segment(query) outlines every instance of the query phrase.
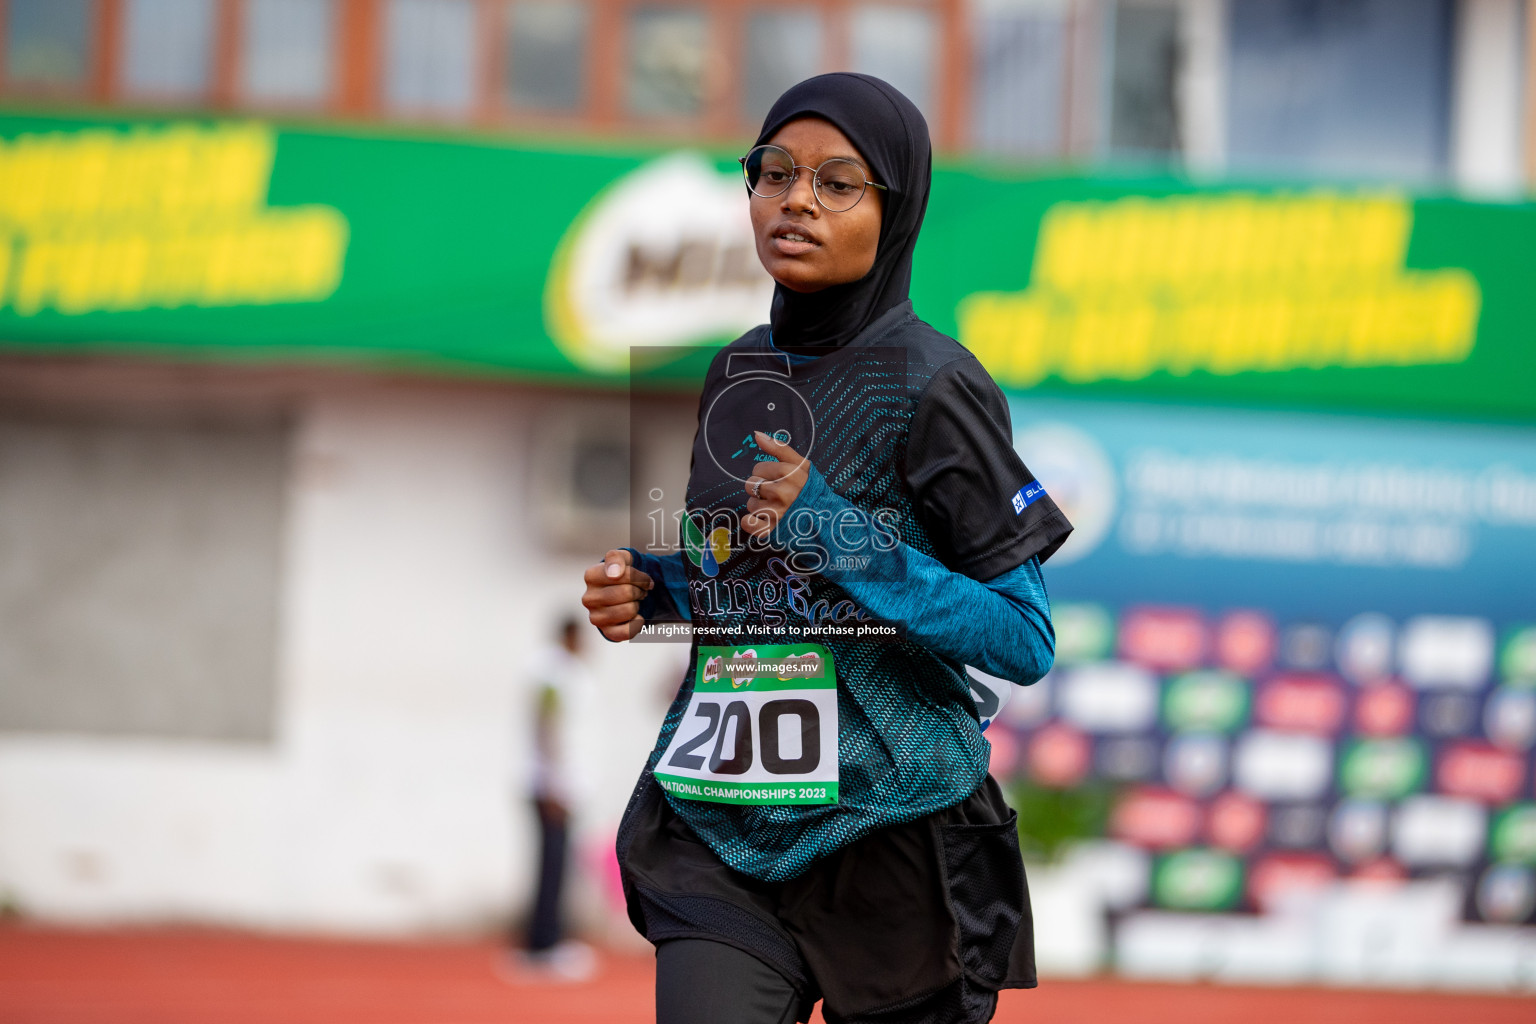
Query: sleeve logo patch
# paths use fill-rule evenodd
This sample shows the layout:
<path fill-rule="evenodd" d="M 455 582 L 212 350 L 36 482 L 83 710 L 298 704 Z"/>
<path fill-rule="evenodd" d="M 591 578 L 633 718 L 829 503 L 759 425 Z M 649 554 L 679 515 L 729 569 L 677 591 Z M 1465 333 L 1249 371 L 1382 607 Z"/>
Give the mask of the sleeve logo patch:
<path fill-rule="evenodd" d="M 1011 500 L 1015 514 L 1021 514 L 1028 507 L 1046 494 L 1044 487 L 1038 482 L 1031 482 L 1014 494 Z"/>

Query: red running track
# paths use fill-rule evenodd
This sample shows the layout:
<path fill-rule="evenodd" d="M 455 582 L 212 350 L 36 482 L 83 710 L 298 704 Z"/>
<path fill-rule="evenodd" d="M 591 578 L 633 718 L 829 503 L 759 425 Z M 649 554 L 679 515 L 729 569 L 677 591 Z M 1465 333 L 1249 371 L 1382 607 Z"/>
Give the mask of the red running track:
<path fill-rule="evenodd" d="M 583 1024 L 635 1024 L 652 1021 L 652 961 L 647 957 L 605 956 L 597 979 L 587 983 L 507 982 L 493 970 L 500 951 L 490 943 L 384 943 L 306 939 L 186 929 L 84 931 L 13 925 L 0 928 L 0 1021 L 4 1024 Z M 1098 979 L 1083 981 L 1048 981 L 1035 992 L 1004 992 L 996 1020 L 1002 1024 L 1096 1024 L 1107 1021 L 1116 1024 L 1439 1024 L 1459 1020 L 1483 1024 L 1528 1024 L 1536 1019 L 1536 999 L 1498 996 L 1157 984 Z"/>

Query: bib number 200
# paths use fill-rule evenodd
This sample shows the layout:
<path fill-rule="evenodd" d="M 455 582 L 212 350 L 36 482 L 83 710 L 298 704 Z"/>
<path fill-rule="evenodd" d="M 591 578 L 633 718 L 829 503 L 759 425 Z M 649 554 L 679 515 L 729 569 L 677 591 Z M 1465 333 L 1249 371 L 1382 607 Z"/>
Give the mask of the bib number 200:
<path fill-rule="evenodd" d="M 780 698 L 763 703 L 758 711 L 758 734 L 761 739 L 761 764 L 766 771 L 775 775 L 807 775 L 820 765 L 820 713 L 814 702 L 800 698 Z M 705 755 L 692 752 L 707 745 L 712 736 L 715 741 L 707 760 L 710 773 L 725 776 L 746 774 L 754 765 L 754 742 L 751 712 L 745 700 L 736 700 L 724 705 L 701 699 L 692 706 L 695 716 L 707 719 L 707 724 L 695 737 L 676 749 L 665 763 L 670 767 L 698 770 L 706 763 Z M 780 726 L 787 717 L 798 725 L 797 756 L 785 758 Z M 727 734 L 734 730 L 731 757 L 725 757 Z"/>
<path fill-rule="evenodd" d="M 700 648 L 701 673 L 685 714 L 654 772 L 657 782 L 677 796 L 715 802 L 758 804 L 836 804 L 838 771 L 836 682 L 830 668 L 830 658 L 818 644 L 753 650 Z M 826 670 L 816 678 L 784 678 L 772 675 L 727 676 L 704 672 L 712 651 L 722 651 L 718 658 L 749 654 L 782 667 L 809 648 L 825 659 Z M 751 660 L 729 662 L 732 671 L 751 672 Z"/>

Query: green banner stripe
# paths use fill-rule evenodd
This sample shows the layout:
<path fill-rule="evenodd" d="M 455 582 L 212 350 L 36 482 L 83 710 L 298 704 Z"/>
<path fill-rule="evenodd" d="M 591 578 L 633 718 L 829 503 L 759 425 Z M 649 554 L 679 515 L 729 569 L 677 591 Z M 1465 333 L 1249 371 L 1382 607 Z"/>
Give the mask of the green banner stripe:
<path fill-rule="evenodd" d="M 838 783 L 826 782 L 803 784 L 706 782 L 699 780 L 667 775 L 657 772 L 654 777 L 663 788 L 681 797 L 709 802 L 763 805 L 809 805 L 834 804 L 838 802 Z"/>
<path fill-rule="evenodd" d="M 640 386 L 697 382 L 715 346 L 766 319 L 771 283 L 754 260 L 750 232 L 722 214 L 715 237 L 659 235 L 645 213 L 659 189 L 674 189 L 726 212 L 745 202 L 733 146 L 729 152 L 411 136 L 401 130 L 292 125 L 251 119 L 0 112 L 0 347 L 47 353 L 129 352 L 185 360 L 309 362 L 618 387 L 630 381 L 629 329 L 662 301 L 689 333 L 663 341 L 689 353 L 641 371 Z M 988 165 L 947 162 L 937 167 L 911 288 L 916 309 L 975 353 L 1003 388 L 1182 401 L 1286 405 L 1536 421 L 1536 303 L 1528 278 L 1536 259 L 1536 203 L 1477 203 L 1356 185 L 1203 186 L 1166 178 L 1033 177 Z M 508 182 L 539 182 L 536 204 Z M 689 536 L 689 553 L 701 555 L 705 538 Z"/>

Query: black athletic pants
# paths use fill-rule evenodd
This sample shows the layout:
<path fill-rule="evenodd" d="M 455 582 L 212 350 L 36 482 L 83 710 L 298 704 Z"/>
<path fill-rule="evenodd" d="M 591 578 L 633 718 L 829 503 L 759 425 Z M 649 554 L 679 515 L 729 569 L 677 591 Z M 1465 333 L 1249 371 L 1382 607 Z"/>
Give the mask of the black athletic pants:
<path fill-rule="evenodd" d="M 678 939 L 661 942 L 657 947 L 656 1024 L 795 1024 L 798 993 L 782 974 L 755 957 L 725 943 L 699 939 Z"/>
<path fill-rule="evenodd" d="M 556 945 L 561 937 L 561 896 L 567 851 L 568 827 L 564 808 L 543 800 L 535 800 L 541 835 L 539 871 L 533 911 L 527 938 L 529 950 L 535 952 L 546 950 Z"/>

